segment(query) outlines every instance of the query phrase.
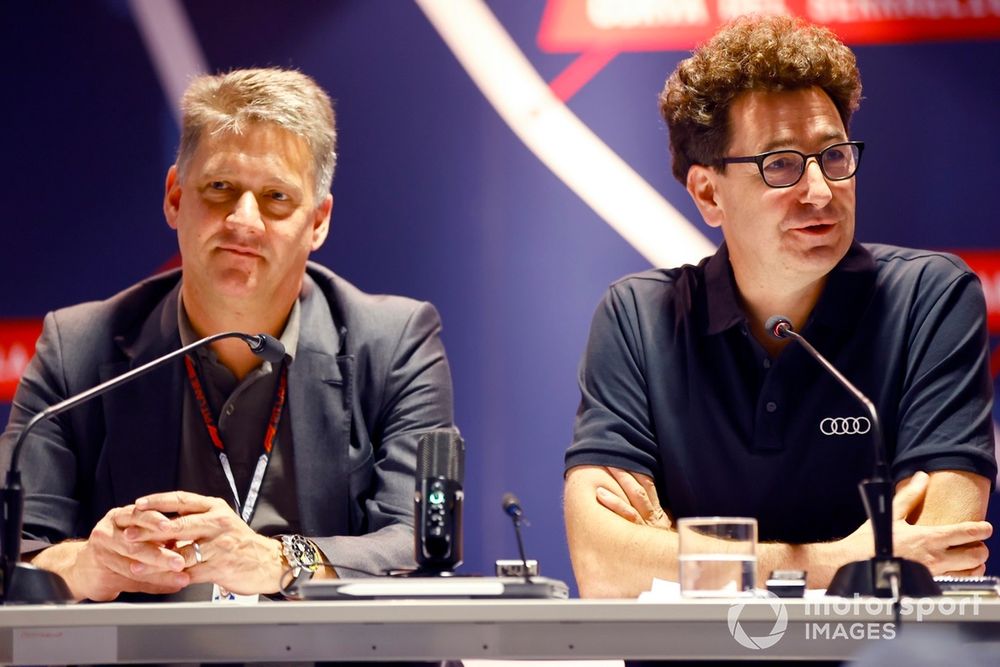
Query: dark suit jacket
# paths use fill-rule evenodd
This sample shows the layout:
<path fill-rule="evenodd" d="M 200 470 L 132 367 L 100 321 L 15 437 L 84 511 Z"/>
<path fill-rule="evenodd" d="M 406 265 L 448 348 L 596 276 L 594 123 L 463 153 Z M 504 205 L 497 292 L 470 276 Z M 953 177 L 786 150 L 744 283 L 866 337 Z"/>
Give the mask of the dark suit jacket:
<path fill-rule="evenodd" d="M 367 295 L 323 267 L 310 262 L 307 271 L 324 298 L 310 300 L 319 307 L 303 308 L 299 344 L 289 371 L 289 409 L 302 533 L 313 537 L 333 565 L 345 567 L 342 576 L 413 566 L 413 501 L 417 440 L 422 431 L 453 426 L 452 387 L 436 310 L 431 305 L 400 297 Z M 183 395 L 186 388 L 181 362 L 169 364 L 39 426 L 24 444 L 20 459 L 25 491 L 25 538 L 54 542 L 87 535 L 108 509 L 129 504 L 144 494 L 177 489 Z M 176 304 L 180 272 L 174 271 L 145 280 L 105 301 L 82 304 L 48 313 L 34 356 L 18 387 L 7 428 L 0 439 L 5 465 L 20 429 L 31 416 L 50 405 L 180 347 Z"/>

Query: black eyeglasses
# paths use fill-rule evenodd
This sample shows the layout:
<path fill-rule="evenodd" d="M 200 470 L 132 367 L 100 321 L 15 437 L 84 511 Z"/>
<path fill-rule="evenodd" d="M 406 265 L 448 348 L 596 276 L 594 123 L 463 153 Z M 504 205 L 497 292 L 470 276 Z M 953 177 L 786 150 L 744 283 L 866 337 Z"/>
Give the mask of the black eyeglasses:
<path fill-rule="evenodd" d="M 852 141 L 830 145 L 819 153 L 806 154 L 793 150 L 772 151 L 753 156 L 722 158 L 721 164 L 744 163 L 756 163 L 762 178 L 767 185 L 774 188 L 785 188 L 796 185 L 803 175 L 809 158 L 817 158 L 817 162 L 825 178 L 831 181 L 839 181 L 848 179 L 854 176 L 859 166 L 861 154 L 864 148 L 864 142 Z"/>

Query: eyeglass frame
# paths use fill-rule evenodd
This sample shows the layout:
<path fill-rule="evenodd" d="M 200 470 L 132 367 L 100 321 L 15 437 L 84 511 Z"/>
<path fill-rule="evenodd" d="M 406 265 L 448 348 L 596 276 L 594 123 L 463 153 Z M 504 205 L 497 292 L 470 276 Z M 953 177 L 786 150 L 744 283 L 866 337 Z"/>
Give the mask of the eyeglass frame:
<path fill-rule="evenodd" d="M 816 158 L 816 162 L 825 178 L 833 182 L 848 180 L 855 176 L 860 166 L 861 157 L 866 143 L 862 141 L 846 141 L 833 144 L 816 153 L 808 154 L 792 149 L 783 149 L 770 151 L 752 156 L 732 157 L 723 157 L 720 161 L 721 165 L 744 163 L 754 163 L 758 166 L 758 170 L 764 183 L 769 187 L 778 189 L 792 187 L 800 182 L 806 170 L 807 163 L 810 158 Z M 800 174 L 793 182 L 785 185 L 773 185 L 768 182 L 763 171 L 764 162 L 768 157 L 780 153 L 795 153 L 803 158 Z M 850 175 L 839 178 L 832 178 L 826 171 L 821 158 L 824 152 L 837 147 L 846 145 L 855 146 L 858 151 L 854 170 Z"/>

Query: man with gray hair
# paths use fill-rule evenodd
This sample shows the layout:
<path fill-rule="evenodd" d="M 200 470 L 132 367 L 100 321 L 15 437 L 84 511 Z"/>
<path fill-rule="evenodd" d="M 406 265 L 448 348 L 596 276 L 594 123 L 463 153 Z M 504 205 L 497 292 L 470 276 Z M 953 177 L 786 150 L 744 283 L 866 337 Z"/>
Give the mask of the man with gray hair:
<path fill-rule="evenodd" d="M 227 331 L 270 334 L 281 341 L 286 352 L 281 362 L 260 361 L 240 339 L 223 339 L 53 420 L 33 431 L 23 449 L 22 468 L 26 494 L 24 532 L 32 564 L 62 574 L 76 599 L 112 600 L 124 593 L 165 594 L 219 599 L 276 592 L 293 579 L 379 573 L 413 564 L 413 488 L 417 440 L 422 431 L 452 427 L 452 389 L 437 312 L 431 305 L 400 297 L 368 295 L 307 258 L 327 237 L 332 207 L 330 189 L 335 163 L 335 120 L 330 98 L 309 76 L 288 69 L 253 69 L 195 78 L 182 99 L 183 129 L 177 160 L 167 173 L 163 206 L 168 225 L 177 231 L 182 269 L 152 277 L 102 302 L 87 303 L 48 313 L 34 358 L 22 378 L 1 443 L 5 457 L 29 418 L 52 404 L 203 337 Z"/>

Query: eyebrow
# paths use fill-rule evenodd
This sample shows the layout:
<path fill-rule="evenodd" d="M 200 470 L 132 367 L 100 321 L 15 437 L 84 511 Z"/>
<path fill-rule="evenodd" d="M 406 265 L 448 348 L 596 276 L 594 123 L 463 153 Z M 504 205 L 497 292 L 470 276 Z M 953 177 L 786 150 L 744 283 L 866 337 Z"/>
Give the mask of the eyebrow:
<path fill-rule="evenodd" d="M 244 186 L 243 180 L 233 171 L 225 168 L 205 169 L 200 176 L 202 180 L 212 181 L 219 180 L 233 182 Z M 300 193 L 304 190 L 301 186 L 278 176 L 267 175 L 262 181 L 264 189 L 279 189 L 289 191 L 293 193 Z"/>
<path fill-rule="evenodd" d="M 767 142 L 758 153 L 765 153 L 782 149 L 795 150 L 788 147 L 795 144 L 795 140 L 787 137 L 780 137 Z M 847 137 L 839 130 L 831 130 L 820 136 L 820 142 L 826 145 L 843 141 L 847 141 Z"/>

